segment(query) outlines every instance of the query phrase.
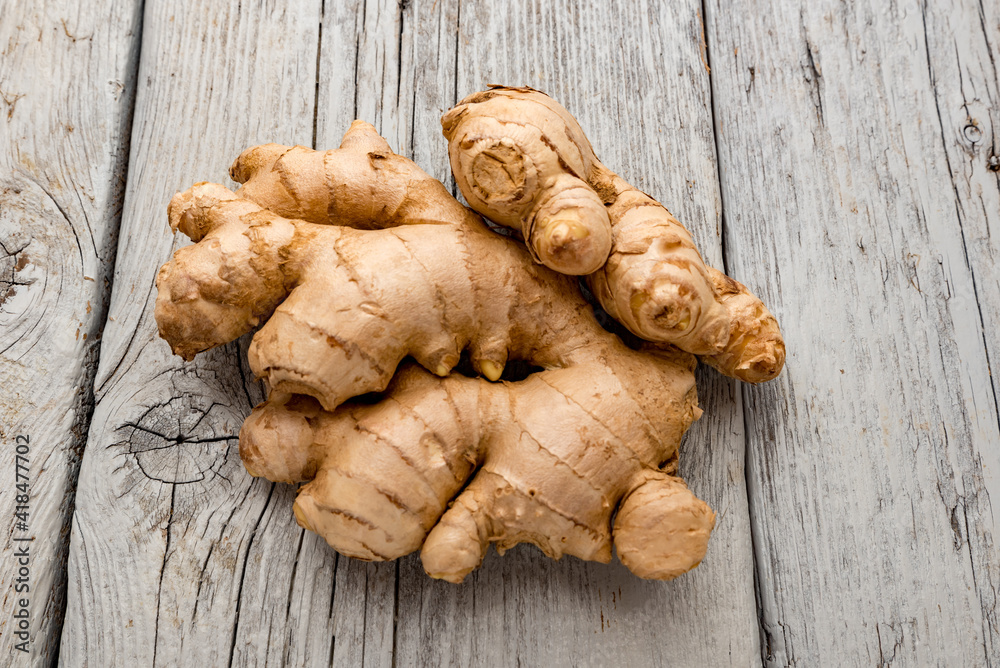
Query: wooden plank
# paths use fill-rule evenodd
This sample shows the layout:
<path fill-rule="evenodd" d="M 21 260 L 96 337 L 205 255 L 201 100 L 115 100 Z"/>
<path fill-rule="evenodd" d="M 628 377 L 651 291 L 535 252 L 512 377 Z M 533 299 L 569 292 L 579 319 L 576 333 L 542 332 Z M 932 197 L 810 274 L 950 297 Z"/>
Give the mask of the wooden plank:
<path fill-rule="evenodd" d="M 276 500 L 268 505 L 268 522 L 259 528 L 249 554 L 240 595 L 240 616 L 233 657 L 237 665 L 391 666 L 394 661 L 397 576 L 397 564 L 368 564 L 336 556 L 323 540 L 296 527 L 290 509 L 294 493 L 291 487 L 278 485 L 274 492 Z M 440 179 L 449 176 L 446 147 L 437 120 L 455 96 L 453 68 L 439 67 L 442 44 L 448 64 L 454 65 L 454 21 L 446 21 L 449 3 L 410 3 L 405 9 L 393 0 L 374 2 L 327 3 L 323 10 L 313 145 L 320 148 L 335 147 L 355 117 L 374 123 L 397 151 L 413 156 L 413 109 L 433 109 L 422 117 L 433 121 L 433 144 L 421 142 L 416 160 Z M 412 74 L 416 68 L 437 76 L 436 86 L 429 79 L 417 86 Z M 430 39 L 429 30 L 437 30 L 437 40 Z"/>
<path fill-rule="evenodd" d="M 786 372 L 775 384 L 745 390 L 751 502 L 767 662 L 774 665 L 859 664 L 900 665 L 995 665 L 1000 647 L 995 606 L 1000 560 L 996 547 L 1000 440 L 996 403 L 998 242 L 1000 226 L 996 172 L 988 171 L 996 151 L 998 14 L 996 3 L 855 2 L 774 0 L 765 8 L 754 2 L 708 2 L 708 27 L 725 218 L 727 262 L 773 306 L 789 345 Z"/>
<path fill-rule="evenodd" d="M 715 163 L 708 72 L 704 65 L 698 3 L 641 3 L 628 9 L 580 8 L 570 1 L 547 4 L 413 0 L 403 22 L 400 99 L 380 106 L 383 127 L 411 128 L 390 144 L 407 147 L 419 164 L 439 178 L 449 173 L 438 117 L 452 102 L 491 83 L 526 84 L 551 93 L 577 115 L 603 161 L 645 190 L 663 199 L 690 227 L 709 261 L 721 266 L 719 189 Z M 642 582 L 618 564 L 607 566 L 568 559 L 555 564 L 530 547 L 520 546 L 501 559 L 494 554 L 460 587 L 427 579 L 416 556 L 401 560 L 396 620 L 396 661 L 398 665 L 748 665 L 760 662 L 748 515 L 743 469 L 743 415 L 736 385 L 710 372 L 698 376 L 705 416 L 692 431 L 682 451 L 682 471 L 695 491 L 716 508 L 720 518 L 706 559 L 696 571 L 672 583 Z"/>
<path fill-rule="evenodd" d="M 128 153 L 128 138 L 138 58 L 140 3 L 133 0 L 110 0 L 81 7 L 69 2 L 6 3 L 0 15 L 0 343 L 0 440 L 4 454 L 0 470 L 0 512 L 7 528 L 0 550 L 0 585 L 5 593 L 0 604 L 0 664 L 50 665 L 56 658 L 66 595 L 65 569 L 76 476 L 93 405 L 92 387 L 101 332 L 106 314 Z M 28 637 L 16 636 L 22 599 L 26 601 Z M 27 490 L 26 517 L 14 515 Z M 26 458 L 15 460 L 19 441 Z"/>
<path fill-rule="evenodd" d="M 392 665 L 395 564 L 368 564 L 337 556 L 322 538 L 298 528 L 290 511 L 295 489 L 280 484 L 275 486 L 282 499 L 272 505 L 273 515 L 249 553 L 247 575 L 240 597 L 241 615 L 234 657 L 236 665 L 387 666 Z M 335 147 L 355 116 L 379 122 L 374 96 L 384 89 L 396 91 L 391 79 L 398 66 L 395 54 L 376 51 L 376 45 L 385 44 L 398 49 L 400 12 L 395 2 L 342 2 L 324 4 L 321 36 L 316 61 L 316 105 L 313 121 L 313 146 L 324 148 Z M 306 553 L 305 559 L 291 548 L 297 541 Z"/>
<path fill-rule="evenodd" d="M 166 226 L 165 207 L 172 193 L 202 179 L 225 181 L 229 163 L 246 146 L 267 141 L 311 143 L 313 128 L 320 7 L 319 1 L 283 6 L 211 2 L 194 12 L 175 13 L 172 2 L 147 1 L 124 225 L 96 389 L 97 404 L 81 471 L 69 564 L 69 597 L 60 658 L 68 665 L 197 665 L 252 664 L 274 646 L 301 665 L 314 656 L 329 657 L 329 638 L 310 636 L 313 618 L 329 617 L 333 574 L 332 559 L 288 520 L 292 490 L 248 477 L 236 453 L 236 435 L 243 418 L 262 394 L 248 378 L 243 345 L 226 345 L 189 364 L 171 356 L 166 344 L 158 339 L 152 315 L 155 272 L 179 243 Z M 253 594 L 265 578 L 284 593 L 280 604 Z M 272 552 L 285 561 L 269 572 L 258 569 Z M 301 592 L 292 608 L 288 597 L 291 591 Z"/>
<path fill-rule="evenodd" d="M 971 428 L 971 447 L 965 444 L 963 468 L 969 472 L 956 487 L 959 493 L 948 501 L 956 521 L 964 515 L 956 540 L 967 543 L 982 616 L 982 634 L 988 663 L 1000 664 L 1000 620 L 997 615 L 997 586 L 1000 582 L 1000 559 L 996 542 L 1000 537 L 1000 513 L 993 511 L 991 500 L 1000 501 L 1000 434 L 998 430 L 1000 387 L 1000 264 L 1000 70 L 1000 4 L 965 1 L 955 8 L 929 3 L 922 5 L 925 43 L 930 80 L 950 184 L 954 188 L 956 209 L 944 231 L 953 233 L 957 221 L 962 252 L 952 251 L 960 267 L 964 258 L 974 292 L 952 290 L 957 308 L 971 327 L 956 327 L 953 334 L 962 349 L 976 350 L 982 344 L 985 348 L 986 368 L 993 387 L 977 384 L 983 378 L 981 365 L 965 408 Z M 981 356 L 969 361 L 982 365 Z"/>

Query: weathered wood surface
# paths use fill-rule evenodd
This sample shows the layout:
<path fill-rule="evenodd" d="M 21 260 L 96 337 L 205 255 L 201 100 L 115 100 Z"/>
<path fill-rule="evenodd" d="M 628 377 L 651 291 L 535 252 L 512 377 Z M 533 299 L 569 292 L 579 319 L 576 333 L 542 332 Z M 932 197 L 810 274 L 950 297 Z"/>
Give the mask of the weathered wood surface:
<path fill-rule="evenodd" d="M 1000 500 L 1000 439 L 997 410 L 1000 289 L 1000 203 L 998 176 L 1000 5 L 994 2 L 813 2 L 706 3 L 729 267 L 757 287 L 782 324 L 790 354 L 784 375 L 771 385 L 745 389 L 751 507 L 766 661 L 774 665 L 1000 665 L 996 589 L 1000 583 L 999 516 L 991 501 Z"/>
<path fill-rule="evenodd" d="M 178 11 L 176 3 L 146 1 L 128 185 L 112 296 L 95 389 L 97 403 L 81 471 L 72 530 L 68 598 L 60 658 L 65 665 L 227 665 L 245 649 L 236 640 L 243 613 L 282 615 L 272 641 L 306 655 L 330 639 L 303 637 L 294 632 L 328 610 L 333 585 L 310 561 L 311 548 L 285 514 L 291 491 L 247 477 L 239 462 L 235 438 L 242 420 L 261 395 L 257 386 L 247 382 L 243 351 L 234 343 L 186 365 L 158 338 L 152 315 L 155 271 L 181 241 L 172 237 L 163 212 L 172 193 L 206 178 L 225 179 L 230 161 L 247 145 L 269 141 L 309 143 L 312 137 L 320 2 L 298 2 L 280 6 L 218 2 L 200 4 L 198 12 Z M 259 574 L 252 563 L 264 550 L 293 555 L 302 548 L 298 568 L 317 577 L 309 593 L 326 600 L 317 610 L 291 610 L 303 624 L 286 623 L 286 605 L 258 599 L 240 607 L 242 590 L 261 578 L 292 583 L 294 556 L 288 556 L 287 567 Z"/>
<path fill-rule="evenodd" d="M 516 37 L 488 58 L 471 46 L 508 27 L 483 22 L 501 8 L 484 5 L 462 21 L 457 3 L 327 5 L 319 38 L 319 12 L 288 16 L 212 13 L 173 22 L 166 6 L 147 5 L 130 179 L 116 284 L 97 384 L 98 405 L 81 479 L 70 568 L 72 584 L 63 645 L 67 665 L 100 657 L 142 666 L 158 662 L 320 665 L 443 663 L 660 662 L 671 656 L 685 664 L 759 662 L 743 463 L 742 415 L 736 386 L 704 374 L 703 399 L 710 414 L 689 438 L 683 470 L 697 490 L 719 510 L 719 525 L 710 555 L 696 574 L 672 584 L 640 582 L 620 568 L 574 562 L 548 563 L 535 551 L 521 547 L 503 559 L 494 558 L 462 588 L 428 581 L 414 557 L 397 564 L 367 565 L 335 557 L 321 541 L 293 525 L 290 488 L 250 481 L 239 467 L 233 436 L 259 390 L 242 386 L 240 353 L 233 345 L 189 366 L 170 358 L 151 318 L 153 275 L 172 249 L 162 209 L 173 190 L 206 178 L 222 179 L 231 157 L 245 145 L 270 140 L 333 145 L 355 116 L 374 122 L 399 151 L 411 155 L 440 179 L 448 179 L 446 152 L 438 118 L 457 98 L 497 77 L 550 89 L 577 112 L 608 161 L 690 219 L 709 257 L 720 262 L 718 184 L 714 162 L 708 75 L 699 52 L 700 25 L 696 5 L 658 15 L 652 27 L 644 20 L 621 21 L 609 35 L 601 14 L 580 15 L 574 28 L 560 18 L 568 7 L 546 9 L 547 32 Z M 625 76 L 647 66 L 653 72 L 639 89 L 614 77 L 603 77 L 560 46 L 579 31 L 596 45 L 595 56 Z M 624 142 L 608 106 L 629 90 L 626 100 L 659 121 L 632 127 Z M 252 81 L 245 73 L 255 44 L 269 43 L 269 62 L 256 61 Z M 504 18 L 512 28 L 535 16 L 527 3 Z M 566 74 L 538 72 L 535 62 L 562 63 Z M 518 42 L 547 36 L 534 53 L 519 51 Z M 320 38 L 318 95 L 313 117 L 316 54 Z M 299 100 L 293 110 L 274 112 L 280 99 Z M 633 145 L 658 146 L 657 151 L 631 151 Z M 663 643 L 635 629 L 655 629 Z M 694 148 L 671 154 L 671 142 Z"/>
<path fill-rule="evenodd" d="M 66 518 L 89 401 L 97 399 L 75 503 L 60 663 L 75 665 L 838 665 L 1000 665 L 996 593 L 1000 572 L 992 498 L 1000 498 L 999 338 L 1000 316 L 1000 117 L 1000 7 L 993 3 L 856 2 L 643 2 L 589 9 L 570 2 L 425 0 L 254 4 L 214 1 L 187 13 L 162 0 L 146 1 L 128 179 L 111 306 L 104 308 L 128 136 L 139 19 L 132 4 L 120 1 L 93 13 L 16 5 L 0 10 L 0 186 L 0 239 L 7 250 L 0 321 L 7 395 L 0 405 L 5 453 L 14 433 L 32 433 L 35 518 L 34 663 L 52 662 L 59 625 Z M 495 556 L 459 588 L 427 579 L 415 557 L 379 566 L 336 557 L 321 540 L 293 524 L 290 487 L 249 479 L 238 462 L 235 434 L 262 389 L 248 379 L 244 340 L 184 364 L 157 338 L 152 315 L 154 272 L 179 243 L 168 231 L 163 210 L 172 192 L 204 179 L 225 182 L 229 161 L 246 145 L 267 141 L 333 146 L 355 116 L 375 123 L 396 149 L 451 183 L 437 117 L 460 97 L 493 82 L 533 85 L 556 96 L 579 117 L 603 161 L 667 204 L 694 232 L 708 260 L 746 283 L 772 306 L 786 334 L 790 359 L 779 381 L 744 389 L 707 371 L 698 377 L 705 414 L 682 449 L 682 472 L 720 515 L 708 557 L 695 572 L 669 585 L 639 581 L 617 566 L 549 561 L 529 546 Z M 1 665 L 16 660 L 8 640 L 12 592 L 0 608 Z M 0 473 L 0 511 L 13 507 L 13 456 Z M 15 566 L 5 541 L 0 577 L 6 587 Z M 87 387 L 106 310 L 94 395 Z"/>
<path fill-rule="evenodd" d="M 128 138 L 138 58 L 140 3 L 130 0 L 108 0 L 77 7 L 65 2 L 3 3 L 0 7 L 0 388 L 0 451 L 0 511 L 5 529 L 0 548 L 0 615 L 0 665 L 50 665 L 57 653 L 66 591 L 66 560 L 76 477 L 93 403 L 92 391 L 100 335 L 105 321 L 127 163 Z M 21 599 L 28 600 L 29 654 L 15 649 L 25 639 L 14 635 L 19 620 L 13 618 Z M 23 478 L 16 478 L 16 444 L 28 445 Z M 27 546 L 27 566 L 19 553 Z"/>

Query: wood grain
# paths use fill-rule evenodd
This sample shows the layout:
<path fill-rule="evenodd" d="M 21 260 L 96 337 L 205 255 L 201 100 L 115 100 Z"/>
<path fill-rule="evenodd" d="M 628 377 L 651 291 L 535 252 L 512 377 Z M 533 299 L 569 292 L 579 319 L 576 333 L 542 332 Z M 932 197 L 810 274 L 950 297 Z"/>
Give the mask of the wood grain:
<path fill-rule="evenodd" d="M 317 72 L 288 78 L 289 61 L 307 71 L 308 48 L 284 43 L 283 59 L 248 68 L 249 44 L 271 37 L 289 17 L 230 15 L 177 26 L 164 6 L 147 8 L 142 74 L 148 84 L 138 97 L 135 147 L 141 155 L 131 176 L 126 222 L 137 230 L 121 247 L 120 275 L 99 374 L 99 401 L 74 529 L 71 605 L 62 647 L 67 661 L 110 655 L 141 664 L 186 660 L 258 665 L 380 665 L 422 663 L 579 663 L 615 661 L 748 664 L 759 661 L 744 477 L 742 408 L 734 385 L 707 372 L 700 378 L 708 416 L 691 432 L 682 466 L 693 487 L 717 509 L 720 519 L 708 558 L 695 573 L 674 584 L 640 582 L 618 566 L 549 561 L 526 547 L 501 560 L 493 556 L 466 586 L 456 587 L 427 580 L 414 556 L 397 564 L 367 565 L 335 557 L 315 536 L 301 532 L 291 520 L 291 488 L 248 482 L 232 453 L 232 436 L 258 392 L 243 383 L 242 353 L 232 345 L 188 366 L 172 360 L 155 336 L 149 310 L 153 272 L 170 251 L 169 236 L 149 233 L 137 221 L 159 220 L 171 190 L 221 172 L 235 150 L 255 141 L 300 141 L 308 128 L 317 147 L 333 146 L 355 116 L 373 122 L 394 146 L 443 180 L 450 178 L 438 117 L 459 97 L 498 79 L 547 89 L 578 114 L 605 160 L 643 188 L 661 196 L 693 229 L 710 261 L 721 262 L 718 180 L 714 164 L 708 77 L 697 8 L 658 9 L 653 26 L 627 11 L 616 17 L 609 37 L 606 17 L 560 6 L 547 11 L 539 32 L 517 33 L 525 18 L 538 19 L 526 3 L 507 13 L 487 3 L 422 2 L 331 3 L 324 8 Z M 237 127 L 227 126 L 227 100 L 247 98 L 246 69 L 254 69 L 259 86 L 280 78 L 317 81 L 315 117 L 304 103 L 281 115 L 290 125 L 268 126 L 264 113 L 275 106 L 280 90 L 262 91 Z M 576 30 L 586 39 L 592 61 L 563 49 Z M 118 540 L 102 543 L 101 517 L 128 531 Z M 302 12 L 289 32 L 309 34 L 309 16 Z M 504 35 L 495 52 L 478 53 L 490 35 Z M 670 643 L 653 642 L 636 628 L 653 628 Z M 566 69 L 540 74 L 534 64 L 543 62 Z M 169 170 L 144 171 L 178 155 Z M 626 80 L 647 67 L 653 72 L 639 81 Z M 603 67 L 621 76 L 599 76 Z M 213 69 L 212 62 L 240 65 Z"/>
<path fill-rule="evenodd" d="M 328 659 L 328 638 L 302 637 L 316 611 L 328 611 L 333 594 L 331 562 L 289 520 L 286 511 L 290 490 L 252 479 L 243 470 L 236 451 L 236 435 L 243 419 L 261 395 L 257 385 L 247 382 L 244 350 L 234 344 L 211 352 L 186 365 L 157 336 L 152 316 L 154 274 L 179 243 L 166 225 L 165 206 L 174 192 L 202 179 L 225 181 L 230 161 L 246 146 L 267 141 L 310 143 L 313 127 L 320 2 L 301 2 L 287 7 L 219 2 L 201 4 L 198 12 L 174 13 L 174 3 L 146 1 L 131 161 L 113 292 L 96 385 L 97 404 L 80 476 L 69 563 L 69 595 L 60 658 L 66 665 L 201 665 L 252 664 L 260 644 L 274 643 L 294 657 L 319 653 Z M 262 579 L 281 581 L 285 597 L 281 602 L 241 596 Z M 284 604 L 294 583 L 296 556 L 301 572 L 309 571 L 313 587 L 292 610 Z M 287 556 L 287 567 L 265 572 L 255 568 L 269 549 Z M 240 636 L 245 615 L 270 615 L 270 625 Z"/>
<path fill-rule="evenodd" d="M 396 619 L 396 658 L 399 665 L 750 665 L 760 662 L 743 460 L 744 448 L 742 407 L 734 384 L 709 371 L 698 376 L 701 401 L 706 413 L 682 447 L 681 466 L 693 489 L 714 507 L 720 516 L 706 559 L 697 570 L 672 583 L 641 582 L 618 564 L 607 566 L 568 559 L 554 564 L 531 546 L 520 546 L 501 559 L 492 553 L 481 569 L 458 587 L 426 579 L 416 558 L 401 560 Z M 646 191 L 660 198 L 691 228 L 707 259 L 721 267 L 719 184 L 715 167 L 709 80 L 702 52 L 698 3 L 642 3 L 619 9 L 577 7 L 577 3 L 414 2 L 412 22 L 404 22 L 401 91 L 420 91 L 418 98 L 397 102 L 398 127 L 411 127 L 411 153 L 434 176 L 450 175 L 438 119 L 451 103 L 492 83 L 533 86 L 551 94 L 577 116 L 602 160 Z M 414 37 L 408 41 L 405 27 L 412 26 Z"/>
<path fill-rule="evenodd" d="M 139 39 L 140 4 L 131 0 L 108 0 L 80 7 L 68 2 L 6 3 L 0 13 L 0 280 L 0 439 L 4 455 L 0 467 L 0 511 L 6 528 L 0 550 L 0 581 L 5 593 L 0 604 L 0 664 L 49 665 L 56 657 L 66 595 L 66 562 L 75 483 L 93 404 L 92 386 L 107 303 L 123 194 Z M 26 654 L 18 650 L 14 614 L 20 598 L 28 601 L 30 635 Z M 15 445 L 19 436 L 28 439 L 27 467 L 15 481 Z M 22 562 L 16 553 L 29 546 L 28 579 L 18 575 Z M 16 485 L 27 483 L 27 504 Z M 26 517 L 15 518 L 17 506 L 26 506 Z"/>
<path fill-rule="evenodd" d="M 708 34 L 722 182 L 728 265 L 758 288 L 783 325 L 789 353 L 785 374 L 773 384 L 745 389 L 751 507 L 766 661 L 773 665 L 819 665 L 830 660 L 849 665 L 996 665 L 999 649 L 996 609 L 998 517 L 990 504 L 997 497 L 1000 453 L 997 413 L 998 236 L 1000 221 L 996 170 L 997 70 L 1000 17 L 996 3 L 778 2 L 708 3 Z"/>
<path fill-rule="evenodd" d="M 743 466 L 742 416 L 736 386 L 709 373 L 702 375 L 703 400 L 711 416 L 692 432 L 685 471 L 721 513 L 713 553 L 686 586 L 639 582 L 621 568 L 571 562 L 552 564 L 526 547 L 501 560 L 493 558 L 465 585 L 458 587 L 427 580 L 415 556 L 400 561 L 398 584 L 392 565 L 365 566 L 339 559 L 333 610 L 332 663 L 339 665 L 387 665 L 393 658 L 402 665 L 570 662 L 584 663 L 626 657 L 644 662 L 673 658 L 683 665 L 729 661 L 740 666 L 759 661 Z M 324 15 L 316 123 L 316 146 L 332 147 L 355 116 L 374 123 L 394 147 L 446 182 L 451 180 L 438 118 L 460 96 L 504 76 L 548 88 L 551 81 L 523 73 L 531 62 L 559 59 L 557 44 L 546 45 L 547 53 L 526 53 L 512 71 L 495 71 L 479 81 L 457 82 L 455 74 L 459 46 L 485 37 L 458 30 L 461 9 L 456 2 L 412 2 L 404 9 L 392 2 L 328 6 Z M 636 117 L 665 116 L 665 122 L 628 138 L 628 142 L 657 144 L 651 163 L 635 169 L 642 187 L 654 190 L 672 175 L 665 196 L 704 239 L 706 256 L 720 263 L 718 185 L 712 154 L 711 113 L 697 11 L 687 12 L 681 52 L 665 60 L 678 71 Z M 628 66 L 663 66 L 652 55 L 679 41 L 657 35 L 680 21 L 668 14 L 644 34 L 645 60 Z M 618 122 L 602 114 L 600 103 L 576 101 L 610 146 L 618 135 Z M 624 37 L 636 26 L 625 26 L 608 42 L 596 15 L 585 18 L 592 42 L 607 41 L 605 59 L 613 61 Z M 508 31 L 506 23 L 477 28 L 476 18 L 501 15 L 494 6 L 471 6 L 471 30 Z M 667 649 L 630 630 L 654 625 L 672 637 Z M 495 69 L 510 55 L 522 53 L 518 42 L 488 57 L 483 66 Z M 263 600 L 284 599 L 283 581 L 261 582 Z M 275 549 L 258 568 L 276 573 L 284 562 Z M 670 141 L 696 147 L 673 157 L 667 150 Z M 590 80 L 595 95 L 616 96 L 623 91 L 605 91 L 603 82 Z M 299 608 L 298 597 L 313 591 L 308 586 L 291 591 L 290 608 Z M 261 607 L 245 587 L 240 609 Z M 519 25 L 528 10 L 522 6 L 510 15 L 511 26 Z M 341 581 L 350 572 L 364 573 L 365 578 Z M 620 147 L 617 158 L 637 153 Z M 253 626 L 243 612 L 240 628 Z M 314 620 L 318 638 L 325 619 Z M 538 36 L 515 36 L 526 44 Z M 640 107 L 643 97 L 628 100 Z M 552 93 L 568 96 L 569 88 Z"/>
<path fill-rule="evenodd" d="M 287 7 L 218 3 L 184 14 L 153 0 L 146 3 L 123 231 L 95 386 L 97 404 L 81 474 L 69 561 L 69 596 L 60 657 L 66 665 L 734 665 L 893 664 L 996 665 L 1000 646 L 996 608 L 998 520 L 990 503 L 1000 492 L 1000 427 L 997 408 L 1000 311 L 1000 157 L 997 142 L 1000 11 L 994 3 L 896 3 L 708 2 L 691 2 L 582 7 L 570 2 L 431 0 L 298 3 Z M 576 114 L 604 162 L 665 203 L 692 230 L 707 260 L 745 282 L 773 307 L 789 343 L 788 367 L 778 382 L 745 389 L 708 371 L 699 372 L 703 416 L 682 447 L 681 472 L 720 515 L 707 560 L 694 572 L 671 584 L 641 582 L 619 566 L 550 561 L 529 546 L 494 555 L 461 587 L 429 580 L 415 555 L 391 564 L 367 564 L 335 556 L 321 539 L 295 526 L 290 510 L 294 489 L 246 477 L 235 450 L 235 432 L 262 390 L 248 379 L 244 340 L 182 364 L 157 337 L 151 311 L 155 271 L 177 245 L 166 226 L 164 208 L 173 191 L 205 179 L 225 182 L 228 163 L 244 146 L 269 141 L 332 147 L 354 117 L 374 122 L 393 147 L 451 184 L 438 118 L 456 100 L 490 83 L 527 84 L 549 92 Z M 65 495 L 75 467 L 71 433 L 85 429 L 86 379 L 101 318 L 128 122 L 130 44 L 136 44 L 135 12 L 113 11 L 111 23 L 43 9 L 0 19 L 0 115 L 5 189 L 0 210 L 9 296 L 3 306 L 5 373 L 26 390 L 2 404 L 5 433 L 35 427 L 51 447 L 37 491 L 52 507 L 37 519 L 57 565 Z M 52 660 L 59 609 L 50 606 L 37 618 L 39 663 Z M 23 75 L 32 57 L 71 82 L 55 93 Z M 59 597 L 59 568 L 37 584 Z M 88 47 L 86 26 L 114 49 Z M 30 370 L 43 369 L 47 384 L 30 385 Z M 23 314 L 47 312 L 44 331 Z M 89 344 L 68 339 L 77 325 Z"/>

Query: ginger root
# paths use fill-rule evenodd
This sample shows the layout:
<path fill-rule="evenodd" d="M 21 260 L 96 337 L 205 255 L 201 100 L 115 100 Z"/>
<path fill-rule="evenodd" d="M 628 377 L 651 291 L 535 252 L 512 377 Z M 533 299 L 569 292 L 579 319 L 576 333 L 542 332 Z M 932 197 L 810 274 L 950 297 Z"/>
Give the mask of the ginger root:
<path fill-rule="evenodd" d="M 479 98 L 467 98 L 442 119 L 454 176 L 464 196 L 474 210 L 497 223 L 521 232 L 528 248 L 535 260 L 561 273 L 576 275 L 590 274 L 604 266 L 612 249 L 611 220 L 602 200 L 584 178 L 597 167 L 596 157 L 581 129 L 572 118 L 544 106 L 528 107 L 515 98 L 492 95 L 491 102 L 472 108 Z"/>
<path fill-rule="evenodd" d="M 568 342 L 555 351 L 550 323 L 580 323 L 590 316 L 584 305 L 559 299 L 560 294 L 573 288 L 570 281 L 550 272 L 541 272 L 506 240 L 490 233 L 477 216 L 458 203 L 445 188 L 410 161 L 392 153 L 370 125 L 355 122 L 340 149 L 322 153 L 299 147 L 261 146 L 241 154 L 231 171 L 246 182 L 237 195 L 220 185 L 200 184 L 174 197 L 169 208 L 170 225 L 200 243 L 183 249 L 160 270 L 156 316 L 161 334 L 184 359 L 244 334 L 266 319 L 248 351 L 251 368 L 277 391 L 315 395 L 329 410 L 357 394 L 384 390 L 399 362 L 408 354 L 437 375 L 447 375 L 469 347 L 474 367 L 490 379 L 498 379 L 510 355 L 543 366 L 560 365 L 562 352 L 584 335 L 573 331 Z M 324 197 L 326 183 L 335 183 L 337 194 Z M 269 211 L 239 195 L 270 205 Z M 328 220 L 362 229 L 326 224 Z M 384 146 L 370 151 L 376 138 Z M 495 258 L 495 266 L 477 259 Z"/>
<path fill-rule="evenodd" d="M 463 196 L 478 213 L 502 225 L 520 229 L 533 256 L 547 266 L 567 274 L 587 274 L 588 285 L 604 309 L 639 338 L 668 343 L 700 356 L 721 372 L 752 383 L 776 377 L 784 362 L 784 347 L 774 319 L 760 301 L 743 286 L 733 281 L 740 298 L 732 299 L 733 292 L 720 293 L 713 269 L 706 267 L 688 231 L 659 202 L 628 184 L 599 161 L 577 120 L 552 98 L 532 88 L 496 87 L 468 96 L 441 118 L 453 172 Z M 588 262 L 568 269 L 538 249 L 554 248 L 545 232 L 555 229 L 574 230 L 569 236 L 602 239 L 609 224 L 611 235 L 610 253 L 598 262 L 599 252 L 588 253 Z M 774 334 L 748 350 L 741 342 L 744 334 L 765 331 Z"/>
<path fill-rule="evenodd" d="M 490 542 L 502 550 L 521 542 L 533 543 L 555 559 L 565 554 L 607 563 L 613 543 L 622 562 L 640 577 L 670 579 L 699 564 L 705 553 L 715 514 L 676 477 L 679 440 L 698 416 L 693 355 L 668 345 L 634 350 L 598 325 L 575 280 L 538 265 L 521 245 L 497 235 L 414 163 L 393 153 L 371 125 L 355 121 L 338 149 L 323 152 L 271 144 L 248 149 L 234 163 L 230 174 L 243 185 L 236 194 L 220 185 L 201 183 L 174 197 L 168 209 L 170 225 L 197 243 L 179 250 L 157 275 L 156 318 L 161 336 L 185 359 L 258 328 L 247 354 L 254 373 L 268 382 L 269 399 L 254 409 L 240 432 L 240 454 L 250 474 L 288 483 L 305 482 L 293 507 L 299 524 L 322 535 L 338 552 L 363 559 L 393 559 L 419 549 L 428 574 L 457 583 L 480 564 Z M 745 358 L 759 360 L 781 340 L 775 327 L 740 330 L 739 349 L 719 364 L 728 369 Z M 760 319 L 753 296 L 726 277 L 708 273 L 737 309 Z M 508 360 L 525 360 L 543 369 L 518 382 L 498 381 Z M 449 375 L 464 351 L 484 379 Z M 371 392 L 383 392 L 376 404 L 350 401 Z"/>
<path fill-rule="evenodd" d="M 458 582 L 480 564 L 491 541 L 501 551 L 520 542 L 532 542 L 554 559 L 566 554 L 606 563 L 610 560 L 612 539 L 624 564 L 640 577 L 670 579 L 694 567 L 703 558 L 715 515 L 676 477 L 660 470 L 661 463 L 674 464 L 681 435 L 698 414 L 690 356 L 679 353 L 661 359 L 609 349 L 615 368 L 598 360 L 533 374 L 523 381 L 495 383 L 457 376 L 440 379 L 413 365 L 400 369 L 382 402 L 374 405 L 345 405 L 330 413 L 309 397 L 281 395 L 256 408 L 240 431 L 241 457 L 254 473 L 285 482 L 311 481 L 301 489 L 293 509 L 299 524 L 322 535 L 339 553 L 367 560 L 392 560 L 421 548 L 423 565 L 430 576 Z"/>

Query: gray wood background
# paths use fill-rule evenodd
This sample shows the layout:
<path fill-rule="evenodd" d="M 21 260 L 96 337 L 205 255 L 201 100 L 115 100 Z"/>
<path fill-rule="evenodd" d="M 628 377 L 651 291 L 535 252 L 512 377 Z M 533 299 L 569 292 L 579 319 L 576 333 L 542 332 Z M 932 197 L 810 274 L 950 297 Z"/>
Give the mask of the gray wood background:
<path fill-rule="evenodd" d="M 570 0 L 204 1 L 188 7 L 166 0 L 0 1 L 0 512 L 8 529 L 0 547 L 0 665 L 83 666 L 500 666 L 605 665 L 1000 666 L 1000 623 L 997 608 L 1000 477 L 1000 329 L 1000 2 L 964 0 L 769 0 L 577 3 Z M 249 478 L 239 463 L 235 439 L 241 421 L 263 394 L 245 365 L 245 340 L 182 363 L 157 336 L 152 314 L 155 271 L 181 242 L 170 235 L 164 209 L 172 193 L 202 179 L 226 183 L 230 161 L 248 145 L 271 141 L 332 148 L 354 117 L 372 121 L 397 150 L 451 185 L 439 114 L 487 83 L 527 84 L 552 94 L 578 117 L 602 160 L 664 203 L 691 229 L 706 258 L 752 288 L 776 313 L 787 340 L 788 362 L 780 379 L 753 389 L 699 370 L 704 418 L 691 430 L 681 454 L 682 473 L 720 517 L 707 557 L 698 570 L 671 583 L 641 582 L 620 566 L 552 561 L 526 545 L 487 562 L 460 587 L 427 579 L 414 556 L 386 565 L 343 559 L 293 522 L 290 487 Z M 14 650 L 16 538 L 31 536 L 30 654 Z M 31 512 L 28 532 L 15 524 L 14 445 L 17 435 L 30 435 Z"/>

